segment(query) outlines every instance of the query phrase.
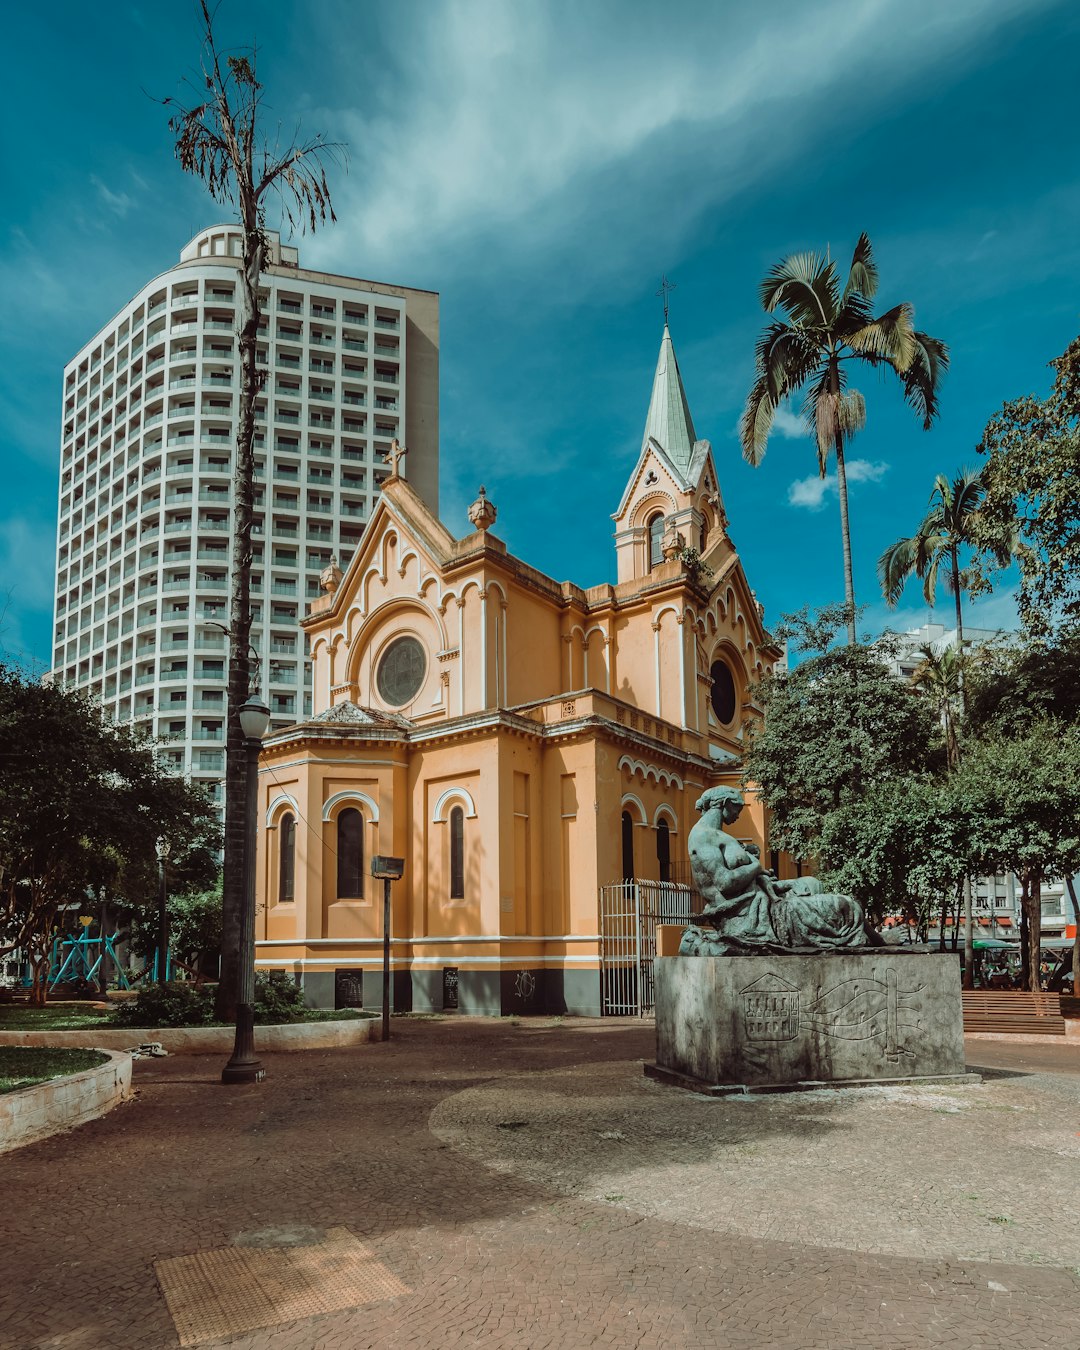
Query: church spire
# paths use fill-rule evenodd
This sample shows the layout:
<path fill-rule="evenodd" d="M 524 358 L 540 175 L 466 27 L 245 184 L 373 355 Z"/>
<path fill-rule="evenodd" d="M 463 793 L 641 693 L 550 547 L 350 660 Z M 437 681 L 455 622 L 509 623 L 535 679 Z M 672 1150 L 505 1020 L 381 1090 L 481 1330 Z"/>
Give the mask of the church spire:
<path fill-rule="evenodd" d="M 685 474 L 689 468 L 696 436 L 668 326 L 665 322 L 643 439 L 643 449 L 651 437 L 661 446 L 674 466 Z"/>

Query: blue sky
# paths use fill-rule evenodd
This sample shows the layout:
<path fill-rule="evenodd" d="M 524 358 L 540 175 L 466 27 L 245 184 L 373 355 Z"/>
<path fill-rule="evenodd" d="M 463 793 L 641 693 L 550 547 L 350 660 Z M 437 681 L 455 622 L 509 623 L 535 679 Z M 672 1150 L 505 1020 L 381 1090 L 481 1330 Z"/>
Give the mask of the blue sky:
<path fill-rule="evenodd" d="M 869 423 L 848 453 L 857 461 L 851 498 L 857 600 L 869 605 L 864 627 L 917 625 L 929 616 L 914 586 L 890 617 L 876 591 L 875 558 L 923 515 L 935 473 L 973 463 L 982 426 L 1005 399 L 1048 387 L 1047 364 L 1080 328 L 1080 182 L 1077 149 L 1080 6 L 1031 0 L 781 0 L 777 3 L 512 0 L 307 0 L 297 4 L 223 0 L 217 25 L 222 46 L 260 45 L 260 73 L 276 116 L 349 143 L 349 170 L 334 177 L 338 225 L 297 241 L 305 263 L 441 292 L 442 517 L 457 534 L 481 481 L 500 510 L 495 532 L 535 567 L 586 586 L 615 578 L 610 518 L 638 453 L 663 320 L 655 292 L 662 272 L 675 280 L 670 322 L 697 431 L 712 442 L 732 535 L 768 616 L 843 598 L 836 492 L 817 483 L 814 448 L 794 419 L 781 419 L 760 469 L 743 463 L 735 433 L 763 317 L 756 294 L 760 276 L 782 255 L 827 246 L 845 262 L 861 229 L 871 234 L 881 274 L 880 306 L 913 301 L 919 325 L 952 347 L 939 424 L 924 434 L 895 388 L 871 372 L 859 379 Z M 173 160 L 165 112 L 148 95 L 170 95 L 199 61 L 194 3 L 184 0 L 101 6 L 55 0 L 7 14 L 6 104 L 26 116 L 5 118 L 0 276 L 0 432 L 6 489 L 0 502 L 0 593 L 10 593 L 0 639 L 8 656 L 47 666 L 51 625 L 62 365 L 150 276 L 171 266 L 188 237 L 223 214 Z M 1008 586 L 973 610 L 973 623 L 1013 624 Z"/>

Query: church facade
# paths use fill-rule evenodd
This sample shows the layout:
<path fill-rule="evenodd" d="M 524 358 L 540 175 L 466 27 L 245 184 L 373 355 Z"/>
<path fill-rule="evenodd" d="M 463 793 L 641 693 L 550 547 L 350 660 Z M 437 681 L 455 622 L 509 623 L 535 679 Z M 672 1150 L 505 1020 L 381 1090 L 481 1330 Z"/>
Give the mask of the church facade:
<path fill-rule="evenodd" d="M 474 533 L 455 539 L 394 468 L 347 570 L 327 569 L 324 591 L 304 619 L 313 665 L 313 716 L 266 738 L 260 762 L 257 964 L 298 974 L 311 1004 L 332 1007 L 343 978 L 376 1006 L 381 995 L 382 884 L 369 876 L 372 855 L 403 857 L 404 877 L 392 886 L 392 994 L 397 1009 L 440 1010 L 454 997 L 462 1012 L 601 1012 L 601 886 L 626 879 L 685 880 L 685 842 L 701 792 L 715 783 L 739 784 L 742 729 L 757 715 L 751 687 L 778 659 L 728 531 L 710 444 L 696 437 L 669 332 L 665 326 L 640 454 L 614 517 L 618 583 L 585 588 L 551 579 L 509 553 L 492 529 L 497 513 L 482 491 L 469 513 Z M 751 796 L 739 828 L 767 849 L 762 810 Z"/>

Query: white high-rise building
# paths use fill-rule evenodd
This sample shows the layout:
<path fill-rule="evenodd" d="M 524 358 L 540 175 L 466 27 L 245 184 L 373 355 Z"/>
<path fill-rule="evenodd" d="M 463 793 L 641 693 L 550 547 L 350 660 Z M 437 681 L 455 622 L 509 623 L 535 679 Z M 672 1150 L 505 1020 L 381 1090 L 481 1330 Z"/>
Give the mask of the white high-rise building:
<path fill-rule="evenodd" d="M 240 381 L 238 345 L 240 230 L 220 225 L 197 235 L 182 251 L 179 264 L 150 281 L 86 344 L 65 368 L 52 678 L 91 691 L 116 721 L 135 721 L 171 743 L 163 754 L 177 771 L 219 784 L 224 768 L 231 482 Z M 311 709 L 310 666 L 298 624 L 333 554 L 346 566 L 388 471 L 382 459 L 395 437 L 409 450 L 399 470 L 437 513 L 439 304 L 436 293 L 302 269 L 297 252 L 271 233 L 268 265 L 261 282 L 266 316 L 258 348 L 267 375 L 256 424 L 256 524 L 252 581 L 253 643 L 261 658 L 261 685 L 276 727 L 289 725 Z"/>

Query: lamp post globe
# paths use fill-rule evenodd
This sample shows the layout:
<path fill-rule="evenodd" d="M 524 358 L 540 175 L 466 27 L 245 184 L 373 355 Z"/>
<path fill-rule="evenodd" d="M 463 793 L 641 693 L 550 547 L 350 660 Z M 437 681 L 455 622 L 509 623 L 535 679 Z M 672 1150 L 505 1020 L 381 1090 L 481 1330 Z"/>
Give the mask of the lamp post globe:
<path fill-rule="evenodd" d="M 255 1053 L 254 1037 L 255 881 L 258 805 L 258 758 L 262 739 L 270 723 L 270 711 L 266 704 L 252 694 L 237 711 L 244 740 L 246 774 L 243 906 L 241 916 L 239 951 L 239 982 L 233 1055 L 222 1070 L 222 1082 L 227 1084 L 258 1082 L 265 1078 L 265 1071 Z"/>

